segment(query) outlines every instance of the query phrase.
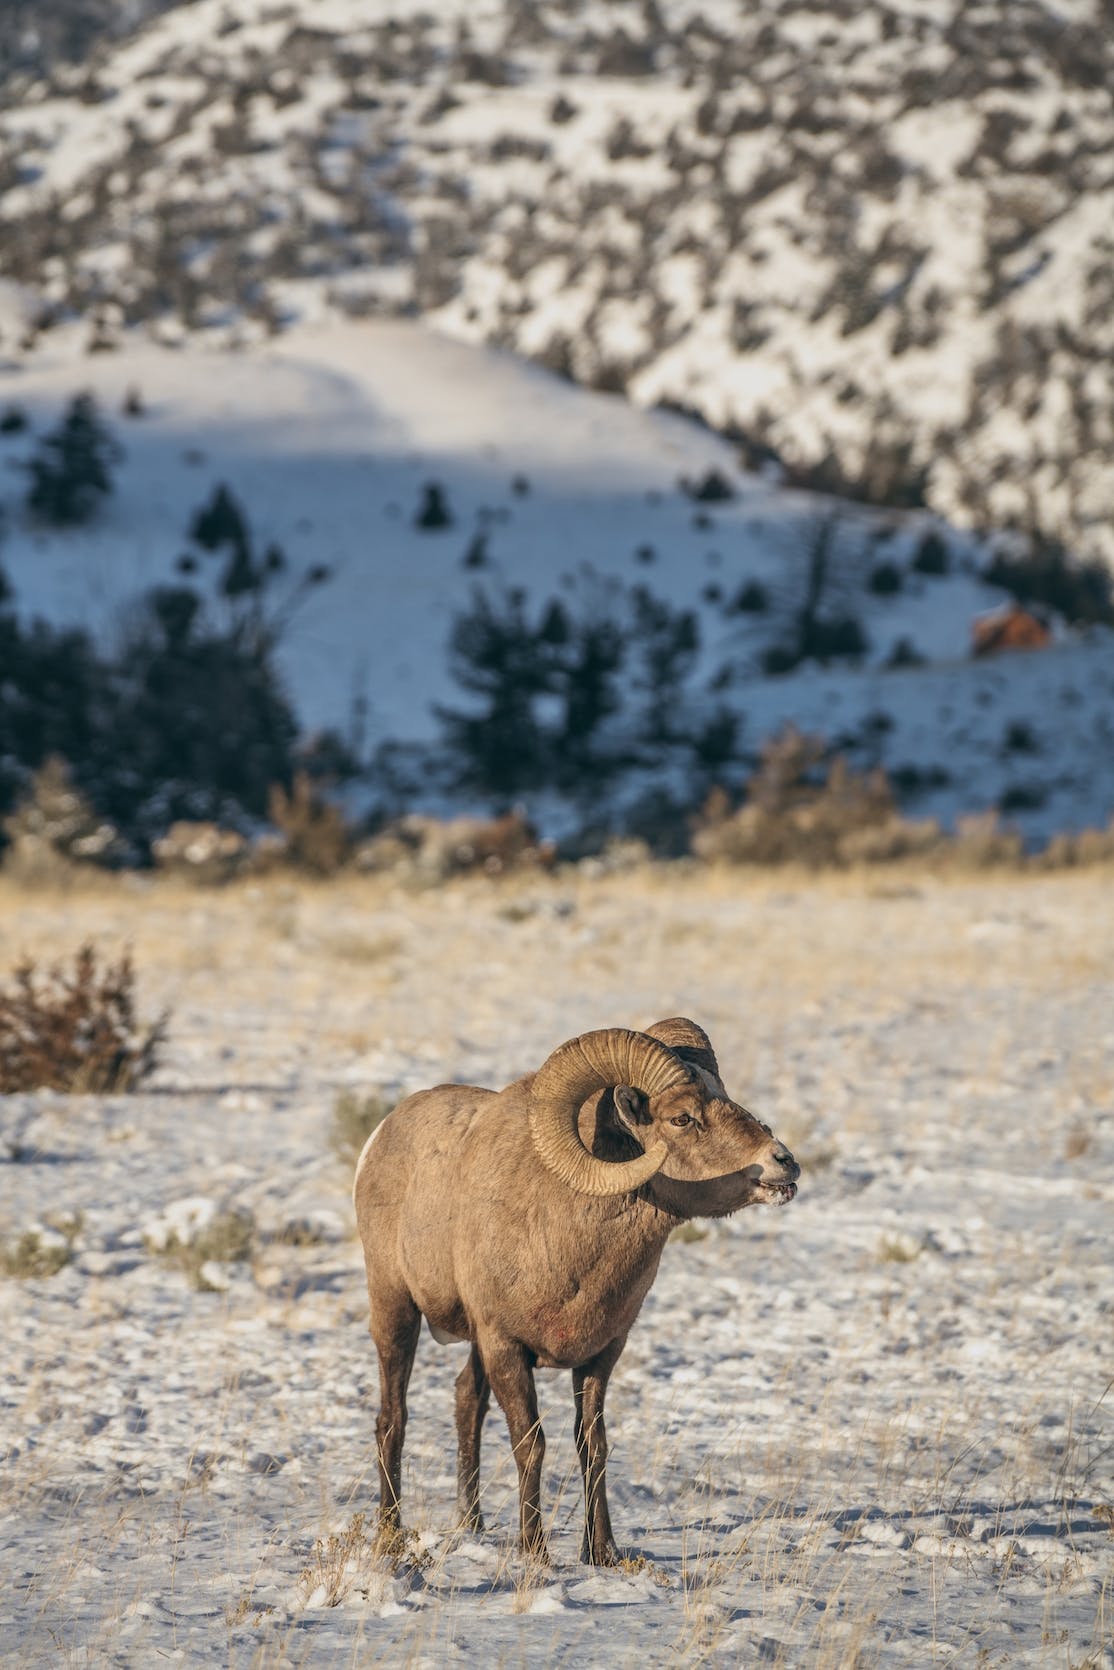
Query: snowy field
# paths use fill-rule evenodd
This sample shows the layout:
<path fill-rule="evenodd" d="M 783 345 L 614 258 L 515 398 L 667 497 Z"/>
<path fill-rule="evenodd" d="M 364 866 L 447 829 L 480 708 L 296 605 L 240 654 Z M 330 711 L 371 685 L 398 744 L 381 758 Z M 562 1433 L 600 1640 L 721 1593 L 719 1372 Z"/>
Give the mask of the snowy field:
<path fill-rule="evenodd" d="M 0 1658 L 29 1665 L 275 1664 L 675 1664 L 1111 1666 L 1114 1490 L 1109 1409 L 1114 1118 L 1114 944 L 1109 873 L 973 881 L 765 878 L 654 870 L 599 879 L 579 874 L 410 895 L 370 881 L 188 893 L 139 881 L 34 895 L 0 883 L 0 942 L 5 970 L 24 949 L 50 960 L 91 935 L 107 945 L 133 940 L 144 1007 L 173 1006 L 168 1058 L 152 1089 L 130 1098 L 11 1097 L 0 1102 L 3 1236 L 52 1223 L 74 1257 L 52 1278 L 0 1280 L 6 1370 L 0 1394 L 0 1561 L 6 1574 Z M 756 1209 L 671 1242 L 608 1398 L 612 1513 L 629 1568 L 596 1573 L 577 1563 L 579 1489 L 566 1376 L 541 1380 L 553 1566 L 529 1571 L 514 1550 L 514 1472 L 499 1411 L 487 1425 L 483 1536 L 454 1537 L 451 1385 L 460 1357 L 423 1336 L 413 1379 L 403 1492 L 421 1555 L 395 1573 L 371 1561 L 358 1516 L 373 1508 L 375 1377 L 345 1169 L 328 1140 L 338 1090 L 399 1092 L 447 1078 L 498 1084 L 536 1065 L 562 1039 L 597 1025 L 638 1024 L 689 1013 L 712 1033 L 729 1086 L 791 1143 L 805 1167 L 799 1199 L 783 1212 Z M 206 1265 L 202 1291 L 176 1260 L 151 1249 L 196 1196 L 250 1227 L 246 1259 Z"/>

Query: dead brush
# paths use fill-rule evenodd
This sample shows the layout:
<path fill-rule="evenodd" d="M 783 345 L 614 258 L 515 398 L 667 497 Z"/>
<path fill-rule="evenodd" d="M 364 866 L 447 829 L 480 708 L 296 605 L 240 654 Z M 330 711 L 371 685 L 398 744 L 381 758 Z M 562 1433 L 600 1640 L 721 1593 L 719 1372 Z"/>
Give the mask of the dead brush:
<path fill-rule="evenodd" d="M 300 1576 L 300 1584 L 307 1602 L 315 1600 L 328 1607 L 340 1605 L 361 1582 L 366 1586 L 374 1558 L 373 1544 L 367 1533 L 365 1514 L 357 1512 L 339 1534 L 333 1533 L 315 1542 L 311 1560 Z"/>
<path fill-rule="evenodd" d="M 136 1010 L 134 965 L 129 950 L 116 962 L 99 966 L 95 946 L 87 941 L 77 952 L 71 972 L 57 965 L 42 975 L 29 957 L 16 966 L 10 986 L 0 989 L 0 1094 L 49 1089 L 70 1093 L 106 1094 L 137 1089 L 157 1068 L 170 1014 L 166 1010 L 148 1027 L 141 1026 Z"/>

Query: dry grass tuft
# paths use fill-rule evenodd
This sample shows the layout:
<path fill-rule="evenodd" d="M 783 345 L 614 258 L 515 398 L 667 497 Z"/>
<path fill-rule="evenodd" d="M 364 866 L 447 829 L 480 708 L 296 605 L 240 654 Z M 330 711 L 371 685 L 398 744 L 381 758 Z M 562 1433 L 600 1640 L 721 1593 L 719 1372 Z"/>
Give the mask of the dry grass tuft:
<path fill-rule="evenodd" d="M 1064 1158 L 1069 1161 L 1083 1156 L 1091 1149 L 1093 1142 L 1093 1132 L 1077 1120 L 1072 1126 L 1066 1136 L 1064 1148 Z"/>
<path fill-rule="evenodd" d="M 366 1519 L 364 1513 L 356 1513 L 346 1528 L 339 1534 L 331 1534 L 315 1543 L 311 1562 L 303 1571 L 300 1581 L 308 1600 L 320 1594 L 321 1603 L 330 1607 L 338 1605 L 350 1591 L 356 1575 L 351 1568 L 369 1560 L 372 1555 L 372 1544 L 366 1533 Z"/>
<path fill-rule="evenodd" d="M 130 952 L 125 951 L 118 962 L 99 969 L 94 945 L 89 941 L 77 952 L 72 973 L 57 965 L 41 976 L 31 958 L 17 965 L 11 986 L 0 990 L 0 1093 L 7 1094 L 44 1088 L 70 1093 L 113 1093 L 135 1089 L 155 1071 L 166 1035 L 167 1011 L 145 1030 L 138 1021 L 135 999 L 135 974 Z"/>
<path fill-rule="evenodd" d="M 334 1107 L 331 1134 L 331 1145 L 339 1160 L 347 1166 L 354 1167 L 368 1138 L 396 1104 L 395 1100 L 374 1091 L 362 1097 L 353 1092 L 343 1092 L 337 1097 Z"/>
<path fill-rule="evenodd" d="M 423 1570 L 432 1563 L 428 1554 L 417 1545 L 415 1532 L 400 1528 L 390 1547 L 370 1536 L 365 1515 L 357 1511 L 343 1530 L 316 1541 L 311 1561 L 301 1573 L 300 1584 L 307 1606 L 334 1607 L 341 1604 L 355 1591 L 366 1594 L 374 1567 L 383 1563 L 396 1570 L 404 1566 Z"/>
<path fill-rule="evenodd" d="M 245 1262 L 251 1258 L 255 1244 L 255 1222 L 250 1213 L 241 1209 L 217 1214 L 207 1225 L 187 1242 L 173 1236 L 164 1246 L 152 1249 L 182 1269 L 198 1291 L 209 1292 L 222 1290 L 206 1276 L 206 1265 Z"/>
<path fill-rule="evenodd" d="M 56 1274 L 72 1261 L 74 1234 L 59 1230 L 41 1230 L 33 1227 L 22 1233 L 16 1242 L 0 1250 L 0 1274 L 14 1280 L 46 1279 Z"/>

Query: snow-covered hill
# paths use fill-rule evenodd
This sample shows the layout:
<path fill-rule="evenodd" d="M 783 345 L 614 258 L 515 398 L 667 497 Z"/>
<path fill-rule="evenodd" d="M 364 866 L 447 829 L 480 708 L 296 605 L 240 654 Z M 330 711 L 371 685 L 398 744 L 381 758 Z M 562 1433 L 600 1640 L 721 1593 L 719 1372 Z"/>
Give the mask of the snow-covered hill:
<path fill-rule="evenodd" d="M 862 9 L 846 0 L 646 0 L 646 4 L 524 0 L 321 0 L 310 10 L 277 0 L 198 0 L 168 10 L 123 44 L 105 44 L 86 64 L 10 79 L 0 126 L 0 272 L 33 288 L 40 317 L 75 309 L 102 340 L 123 320 L 244 337 L 334 309 L 423 311 L 457 334 L 512 347 L 599 386 L 627 389 L 638 402 L 679 401 L 777 453 L 801 474 L 895 503 L 918 500 L 970 526 L 1032 525 L 1083 554 L 1114 554 L 1108 462 L 1114 431 L 1109 355 L 1114 348 L 1114 31 L 1101 0 L 888 1 Z"/>
<path fill-rule="evenodd" d="M 1047 651 L 971 660 L 971 621 L 1005 597 L 978 577 L 976 544 L 930 518 L 834 504 L 739 471 L 733 448 L 692 421 L 579 388 L 512 355 L 451 340 L 410 321 L 347 322 L 302 326 L 239 354 L 198 343 L 177 352 L 130 334 L 116 352 L 85 356 L 80 327 L 58 329 L 6 379 L 7 393 L 31 419 L 26 431 L 0 439 L 6 536 L 0 555 L 22 613 L 85 626 L 110 645 L 145 590 L 167 582 L 201 587 L 217 610 L 220 562 L 197 550 L 181 570 L 191 518 L 223 481 L 244 505 L 260 548 L 277 541 L 289 564 L 277 598 L 309 565 L 326 564 L 333 577 L 310 592 L 279 645 L 282 670 L 303 724 L 348 731 L 355 705 L 368 703 L 367 747 L 388 739 L 426 743 L 438 734 L 433 705 L 467 701 L 452 681 L 447 646 L 452 623 L 481 585 L 493 596 L 520 586 L 535 610 L 558 597 L 575 613 L 618 608 L 635 584 L 698 617 L 700 647 L 677 723 L 726 710 L 740 716 L 736 777 L 765 737 L 789 720 L 841 744 L 857 764 L 885 763 L 914 811 L 944 816 L 1000 804 L 1032 837 L 1107 819 L 1113 803 L 1114 657 L 1108 632 L 1086 637 L 1060 627 Z M 125 449 L 110 499 L 89 527 L 54 532 L 27 518 L 23 465 L 77 388 L 91 389 Z M 828 609 L 859 622 L 868 648 L 858 662 L 807 663 L 779 677 L 764 677 L 763 656 L 784 641 L 801 609 L 817 534 L 833 511 Z M 414 525 L 428 483 L 440 485 L 452 524 L 433 532 Z M 946 553 L 946 574 L 918 573 L 915 559 L 929 531 Z M 688 793 L 663 750 L 650 776 Z M 766 608 L 751 612 L 737 606 L 747 585 L 765 592 Z M 712 472 L 724 497 L 701 501 L 692 493 Z M 140 396 L 141 417 L 120 415 L 128 392 Z M 631 652 L 624 690 L 643 676 Z M 871 589 L 882 566 L 897 589 Z"/>

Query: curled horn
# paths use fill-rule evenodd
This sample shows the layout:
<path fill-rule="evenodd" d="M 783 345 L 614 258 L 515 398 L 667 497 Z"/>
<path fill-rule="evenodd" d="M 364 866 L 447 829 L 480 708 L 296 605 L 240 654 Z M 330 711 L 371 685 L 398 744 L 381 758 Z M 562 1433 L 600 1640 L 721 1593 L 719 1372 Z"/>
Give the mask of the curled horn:
<path fill-rule="evenodd" d="M 652 1098 L 680 1085 L 694 1082 L 694 1071 L 662 1043 L 642 1033 L 616 1028 L 587 1033 L 559 1047 L 546 1061 L 533 1079 L 529 1119 L 534 1146 L 544 1164 L 567 1184 L 582 1193 L 603 1197 L 634 1191 L 662 1168 L 668 1150 L 660 1141 L 642 1155 L 625 1163 L 599 1160 L 582 1144 L 578 1129 L 579 1109 L 587 1097 L 599 1089 L 627 1084 Z"/>
<path fill-rule="evenodd" d="M 722 1087 L 722 1076 L 712 1044 L 706 1032 L 696 1023 L 684 1017 L 672 1017 L 658 1022 L 645 1029 L 648 1036 L 656 1039 L 713 1079 L 718 1087 Z"/>

